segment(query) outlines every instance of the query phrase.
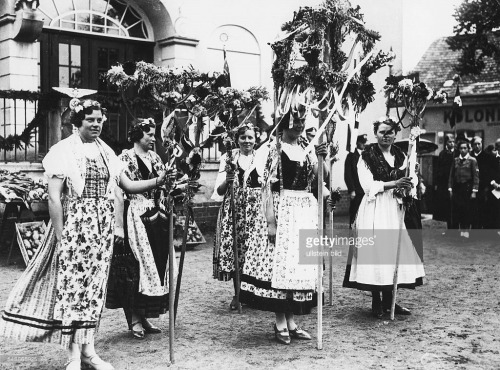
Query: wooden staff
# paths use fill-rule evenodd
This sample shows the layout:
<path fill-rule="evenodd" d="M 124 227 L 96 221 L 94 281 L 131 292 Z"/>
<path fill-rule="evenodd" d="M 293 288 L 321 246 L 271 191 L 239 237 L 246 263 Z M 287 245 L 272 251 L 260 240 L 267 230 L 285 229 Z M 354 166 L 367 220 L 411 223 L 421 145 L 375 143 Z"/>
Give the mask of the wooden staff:
<path fill-rule="evenodd" d="M 322 280 L 323 274 L 323 258 L 321 253 L 318 253 L 318 273 L 317 280 L 318 278 L 317 301 L 317 349 L 321 350 L 323 346 L 322 335 L 322 331 L 323 311 L 322 313 L 323 305 L 323 284 Z M 321 237 L 321 232 L 323 225 L 323 181 L 324 177 L 323 170 L 323 162 L 324 158 L 322 156 L 318 156 L 318 170 L 317 174 L 318 188 L 318 237 Z M 318 145 L 322 144 L 323 140 L 323 134 L 321 133 L 318 141 Z"/>
<path fill-rule="evenodd" d="M 329 302 L 330 306 L 333 306 L 333 257 L 332 250 L 330 250 L 329 261 L 330 272 L 329 273 Z M 332 203 L 330 218 L 331 216 L 330 222 L 332 237 L 333 239 L 334 221 L 334 215 L 335 209 Z M 333 191 L 334 183 L 332 173 L 333 175 L 333 167 L 334 161 L 332 160 L 330 164 L 330 186 L 331 192 Z"/>
<path fill-rule="evenodd" d="M 399 224 L 398 240 L 396 258 L 396 262 L 393 279 L 393 286 L 391 308 L 390 315 L 390 319 L 393 320 L 395 319 L 395 308 L 397 292 L 397 285 L 399 269 L 399 264 L 401 248 L 401 243 L 403 226 L 405 214 L 405 209 L 403 206 L 402 209 Z M 409 140 L 408 154 L 407 159 L 407 167 L 405 173 L 405 177 L 409 177 L 410 173 L 410 158 L 414 144 L 413 144 L 412 140 Z"/>
<path fill-rule="evenodd" d="M 171 200 L 171 211 L 169 215 L 169 236 L 168 240 L 169 254 L 169 339 L 170 361 L 173 365 L 175 363 L 174 352 L 174 337 L 175 319 L 174 296 L 175 292 L 174 287 L 174 265 L 175 253 L 173 239 L 173 201 Z"/>
<path fill-rule="evenodd" d="M 179 299 L 183 268 L 186 250 L 188 232 L 189 228 L 190 217 L 189 206 L 188 207 L 189 200 L 186 200 L 184 205 L 185 221 L 183 232 L 183 239 L 182 243 L 180 259 L 179 264 L 179 268 L 175 293 L 174 312 L 174 324 L 176 319 Z M 189 197 L 188 193 L 191 191 L 189 187 L 189 181 L 188 184 L 188 189 L 186 193 L 186 197 Z"/>

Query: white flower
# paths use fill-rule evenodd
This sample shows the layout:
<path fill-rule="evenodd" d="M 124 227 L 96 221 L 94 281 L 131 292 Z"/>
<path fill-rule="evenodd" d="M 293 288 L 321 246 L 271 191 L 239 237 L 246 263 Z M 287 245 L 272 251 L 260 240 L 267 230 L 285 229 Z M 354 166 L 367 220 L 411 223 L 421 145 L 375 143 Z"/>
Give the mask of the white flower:
<path fill-rule="evenodd" d="M 120 74 L 124 73 L 123 67 L 120 65 L 114 65 L 116 66 L 112 66 L 108 72 L 108 73 L 113 74 Z"/>
<path fill-rule="evenodd" d="M 101 122 L 103 123 L 107 121 L 107 119 L 106 115 L 103 115 L 102 117 L 102 121 Z"/>
<path fill-rule="evenodd" d="M 93 105 L 92 101 L 88 100 L 85 100 L 83 103 L 83 108 L 87 108 L 91 106 L 92 105 Z"/>
<path fill-rule="evenodd" d="M 75 107 L 74 110 L 74 111 L 78 113 L 79 112 L 83 110 L 84 109 L 82 105 L 79 105 Z"/>
<path fill-rule="evenodd" d="M 409 79 L 403 79 L 398 83 L 398 87 L 403 90 L 407 90 L 411 91 L 413 87 L 413 82 Z"/>
<path fill-rule="evenodd" d="M 241 107 L 241 103 L 240 100 L 236 99 L 233 101 L 233 105 L 237 108 L 240 108 Z"/>
<path fill-rule="evenodd" d="M 69 103 L 69 108 L 73 110 L 77 110 L 76 109 L 79 105 L 80 104 L 80 100 L 76 98 L 73 98 Z"/>
<path fill-rule="evenodd" d="M 410 142 L 415 142 L 415 141 L 419 135 L 420 137 L 421 131 L 419 126 L 415 126 L 411 128 L 409 139 Z"/>
<path fill-rule="evenodd" d="M 432 99 L 434 95 L 434 90 L 433 92 L 432 88 L 427 87 L 428 94 L 427 96 L 427 100 L 431 100 Z"/>
<path fill-rule="evenodd" d="M 462 101 L 460 96 L 455 96 L 454 101 L 454 103 L 458 105 L 460 108 L 462 105 Z"/>
<path fill-rule="evenodd" d="M 251 99 L 251 94 L 247 91 L 246 91 L 241 94 L 241 100 L 246 103 L 250 101 Z"/>
<path fill-rule="evenodd" d="M 220 87 L 219 90 L 222 95 L 225 95 L 227 92 L 227 88 L 223 87 Z"/>

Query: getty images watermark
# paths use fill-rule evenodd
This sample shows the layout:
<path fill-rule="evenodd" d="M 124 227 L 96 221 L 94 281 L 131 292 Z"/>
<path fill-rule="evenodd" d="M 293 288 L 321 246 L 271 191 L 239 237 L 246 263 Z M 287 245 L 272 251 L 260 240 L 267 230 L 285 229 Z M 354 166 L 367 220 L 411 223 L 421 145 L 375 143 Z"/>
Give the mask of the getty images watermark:
<path fill-rule="evenodd" d="M 384 265 L 392 265 L 396 263 L 397 249 L 400 244 L 399 265 L 411 265 L 423 262 L 425 257 L 426 263 L 440 265 L 500 264 L 500 257 L 498 253 L 499 235 L 495 230 L 483 230 L 474 232 L 474 237 L 467 241 L 463 238 L 443 237 L 443 231 L 436 229 L 377 229 L 363 230 L 342 229 L 326 230 L 302 229 L 298 231 L 299 241 L 298 256 L 300 264 L 318 264 L 318 258 L 332 259 L 334 264 L 344 265 L 349 261 L 355 260 L 357 264 Z M 448 248 L 450 253 L 443 253 L 440 248 Z"/>

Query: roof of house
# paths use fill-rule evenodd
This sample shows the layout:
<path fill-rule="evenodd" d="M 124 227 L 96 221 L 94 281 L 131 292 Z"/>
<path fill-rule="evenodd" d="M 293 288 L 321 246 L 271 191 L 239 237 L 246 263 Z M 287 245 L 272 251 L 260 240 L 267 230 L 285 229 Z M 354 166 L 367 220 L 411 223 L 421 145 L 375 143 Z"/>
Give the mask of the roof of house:
<path fill-rule="evenodd" d="M 444 81 L 451 80 L 456 73 L 455 67 L 460 56 L 461 51 L 455 51 L 451 50 L 447 42 L 448 37 L 442 37 L 433 42 L 418 63 L 413 72 L 418 72 L 420 81 L 424 82 L 431 87 L 436 89 L 440 88 L 444 88 L 450 96 L 454 96 L 456 87 L 455 85 L 444 87 Z M 496 94 L 500 94 L 500 75 L 497 63 L 493 58 L 488 57 L 484 59 L 485 63 L 485 69 L 478 75 L 472 75 L 462 76 L 460 86 L 460 95 Z M 500 37 L 495 37 L 498 46 L 500 47 Z"/>

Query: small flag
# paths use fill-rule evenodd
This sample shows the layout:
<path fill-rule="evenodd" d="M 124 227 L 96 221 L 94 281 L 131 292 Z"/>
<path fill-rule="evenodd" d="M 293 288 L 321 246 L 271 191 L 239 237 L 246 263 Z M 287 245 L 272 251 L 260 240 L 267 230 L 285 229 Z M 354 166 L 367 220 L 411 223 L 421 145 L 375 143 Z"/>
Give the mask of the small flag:
<path fill-rule="evenodd" d="M 461 120 L 462 118 L 462 103 L 458 82 L 457 85 L 455 95 L 452 106 L 452 112 L 450 118 L 450 125 L 452 129 L 455 126 L 456 122 Z"/>
<path fill-rule="evenodd" d="M 226 76 L 226 87 L 230 87 L 231 85 L 230 73 L 227 58 L 225 46 L 223 48 L 224 64 L 223 69 L 224 73 Z"/>

